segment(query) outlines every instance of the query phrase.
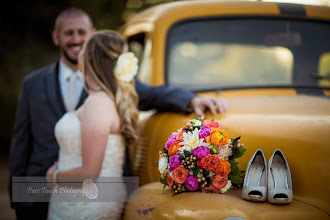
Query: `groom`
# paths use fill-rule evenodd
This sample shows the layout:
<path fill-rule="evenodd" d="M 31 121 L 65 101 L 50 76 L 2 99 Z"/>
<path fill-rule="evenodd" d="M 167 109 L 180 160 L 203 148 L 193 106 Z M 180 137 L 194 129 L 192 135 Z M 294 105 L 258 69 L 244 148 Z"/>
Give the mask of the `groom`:
<path fill-rule="evenodd" d="M 54 44 L 60 48 L 60 59 L 55 63 L 34 72 L 26 77 L 23 83 L 21 94 L 18 106 L 17 115 L 10 156 L 10 163 L 9 192 L 11 198 L 12 188 L 11 184 L 13 176 L 45 176 L 47 170 L 58 158 L 58 152 L 59 148 L 54 135 L 54 128 L 55 124 L 65 112 L 77 109 L 84 101 L 87 95 L 83 87 L 82 75 L 78 70 L 77 60 L 78 54 L 87 38 L 95 31 L 91 20 L 88 14 L 79 9 L 70 8 L 65 10 L 57 16 L 52 36 Z M 139 95 L 139 109 L 143 110 L 156 109 L 163 111 L 187 112 L 188 107 L 193 109 L 198 115 L 202 115 L 205 109 L 210 109 L 214 115 L 227 109 L 225 100 L 210 98 L 203 98 L 199 97 L 194 94 L 179 88 L 157 87 L 153 87 L 143 84 L 136 79 L 136 89 Z M 48 203 L 11 203 L 11 207 L 15 208 L 17 219 L 47 219 Z"/>

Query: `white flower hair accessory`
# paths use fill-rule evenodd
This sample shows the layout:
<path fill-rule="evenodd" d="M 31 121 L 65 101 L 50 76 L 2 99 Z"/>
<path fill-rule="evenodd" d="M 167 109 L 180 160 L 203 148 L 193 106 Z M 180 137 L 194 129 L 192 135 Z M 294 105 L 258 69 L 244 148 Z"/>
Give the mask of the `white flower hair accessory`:
<path fill-rule="evenodd" d="M 126 53 L 122 53 L 118 58 L 116 65 L 114 69 L 114 73 L 117 79 L 118 79 L 125 82 L 130 82 L 134 77 L 137 73 L 138 69 L 138 60 L 134 54 L 135 53 L 129 52 L 124 52 Z"/>

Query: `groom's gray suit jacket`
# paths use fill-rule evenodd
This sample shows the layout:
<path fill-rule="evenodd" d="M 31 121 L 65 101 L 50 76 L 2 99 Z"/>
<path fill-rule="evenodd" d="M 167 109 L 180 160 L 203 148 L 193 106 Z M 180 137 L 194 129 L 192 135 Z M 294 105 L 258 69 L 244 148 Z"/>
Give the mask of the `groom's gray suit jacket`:
<path fill-rule="evenodd" d="M 10 173 L 9 180 L 9 192 L 11 198 L 11 182 L 13 176 L 45 176 L 47 170 L 58 158 L 59 147 L 54 135 L 54 127 L 56 123 L 63 115 L 66 111 L 64 106 L 59 84 L 58 75 L 58 62 L 29 74 L 24 80 L 18 106 L 15 127 L 10 155 L 10 164 L 9 169 Z M 188 104 L 195 94 L 189 92 L 179 88 L 170 88 L 162 86 L 158 87 L 151 87 L 136 80 L 136 89 L 139 95 L 139 110 L 157 109 L 160 111 L 166 111 L 185 112 Z M 77 108 L 82 104 L 87 96 L 87 92 L 83 91 Z"/>

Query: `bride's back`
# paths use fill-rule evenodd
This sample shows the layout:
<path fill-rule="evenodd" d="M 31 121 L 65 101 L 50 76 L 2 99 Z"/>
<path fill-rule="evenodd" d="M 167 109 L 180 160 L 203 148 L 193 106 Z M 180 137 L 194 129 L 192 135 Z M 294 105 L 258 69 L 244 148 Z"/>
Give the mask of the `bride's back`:
<path fill-rule="evenodd" d="M 78 167 L 82 165 L 82 143 L 81 122 L 77 116 L 74 112 L 68 112 L 58 121 L 55 127 L 55 135 L 60 147 L 58 164 L 59 166 L 59 170 L 66 170 Z M 114 177 L 122 176 L 123 170 L 124 157 L 125 149 L 125 142 L 123 138 L 120 134 L 109 134 L 105 145 L 105 149 L 104 156 L 100 173 L 99 177 L 109 177 L 116 176 Z M 96 148 L 99 146 L 91 145 L 90 148 Z"/>

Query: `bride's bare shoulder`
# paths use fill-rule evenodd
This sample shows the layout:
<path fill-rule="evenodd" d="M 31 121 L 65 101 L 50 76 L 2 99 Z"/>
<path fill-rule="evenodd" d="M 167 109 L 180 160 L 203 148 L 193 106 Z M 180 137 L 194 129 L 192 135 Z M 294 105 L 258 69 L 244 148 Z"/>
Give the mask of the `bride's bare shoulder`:
<path fill-rule="evenodd" d="M 100 103 L 108 105 L 106 104 L 110 104 L 109 105 L 115 104 L 114 100 L 109 97 L 110 96 L 105 93 L 106 92 L 101 91 L 97 92 L 89 94 L 85 102 L 85 103 L 89 105 L 91 104 L 95 104 Z"/>
<path fill-rule="evenodd" d="M 84 128 L 88 130 L 91 129 L 97 132 L 97 131 L 102 132 L 106 132 L 107 134 L 112 133 L 116 133 L 120 132 L 120 120 L 118 112 L 116 106 L 115 100 L 111 99 L 105 92 L 98 92 L 94 93 L 90 93 L 83 106 L 82 115 L 82 124 L 84 124 Z"/>
<path fill-rule="evenodd" d="M 89 95 L 85 101 L 84 105 L 84 109 L 88 109 L 89 112 L 92 111 L 97 113 L 98 112 L 100 113 L 104 111 L 109 113 L 113 111 L 116 111 L 116 106 L 115 101 L 108 96 L 105 92 L 101 91 L 99 92 L 93 93 L 89 94 Z"/>

